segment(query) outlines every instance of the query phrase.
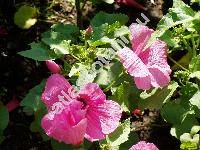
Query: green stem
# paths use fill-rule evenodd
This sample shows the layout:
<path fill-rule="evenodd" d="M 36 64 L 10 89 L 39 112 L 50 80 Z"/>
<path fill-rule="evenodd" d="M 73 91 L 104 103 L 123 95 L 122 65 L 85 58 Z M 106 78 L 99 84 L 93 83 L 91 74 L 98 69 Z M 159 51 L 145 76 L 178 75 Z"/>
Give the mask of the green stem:
<path fill-rule="evenodd" d="M 192 47 L 193 51 L 193 57 L 196 56 L 196 48 L 194 38 L 193 33 L 192 35 L 192 43 L 193 49 Z"/>
<path fill-rule="evenodd" d="M 77 17 L 77 27 L 78 25 L 79 29 L 82 29 L 82 20 L 81 22 L 82 14 L 80 8 L 80 0 L 75 0 L 76 11 Z"/>
<path fill-rule="evenodd" d="M 124 71 L 122 71 L 118 77 L 114 80 L 113 80 L 111 84 L 106 87 L 103 91 L 105 92 L 109 91 L 109 90 L 116 82 L 124 73 Z"/>
<path fill-rule="evenodd" d="M 182 69 L 186 71 L 190 71 L 184 67 L 172 58 L 169 56 L 168 57 L 171 61 Z"/>
<path fill-rule="evenodd" d="M 187 47 L 190 54 L 192 53 L 193 53 L 193 49 L 192 49 L 184 38 L 182 38 L 182 40 L 186 47 Z M 192 54 L 192 55 L 193 55 L 194 54 Z"/>

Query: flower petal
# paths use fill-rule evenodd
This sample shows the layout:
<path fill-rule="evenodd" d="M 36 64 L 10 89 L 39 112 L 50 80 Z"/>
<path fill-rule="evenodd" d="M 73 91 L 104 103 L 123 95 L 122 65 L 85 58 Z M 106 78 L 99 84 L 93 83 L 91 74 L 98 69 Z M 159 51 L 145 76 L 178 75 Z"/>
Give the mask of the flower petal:
<path fill-rule="evenodd" d="M 119 56 L 122 63 L 125 68 L 126 68 L 130 75 L 134 77 L 135 82 L 136 86 L 140 89 L 149 89 L 151 86 L 150 73 L 146 66 L 142 61 L 133 51 L 126 47 L 126 48 L 123 49 L 119 51 L 118 56 Z"/>
<path fill-rule="evenodd" d="M 153 68 L 149 68 L 149 70 L 151 74 L 151 83 L 153 87 L 162 87 L 168 85 L 168 84 L 170 81 L 170 77 L 168 72 L 164 69 L 157 67 L 157 68 L 155 67 Z"/>
<path fill-rule="evenodd" d="M 85 102 L 89 105 L 97 105 L 105 102 L 106 98 L 106 96 L 100 88 L 98 84 L 94 83 L 90 83 L 86 84 L 83 88 L 82 87 L 79 93 L 79 96 L 82 100 L 83 98 Z"/>
<path fill-rule="evenodd" d="M 51 110 L 52 105 L 59 101 L 58 95 L 62 95 L 61 91 L 63 90 L 66 93 L 68 93 L 68 90 L 72 87 L 68 81 L 62 76 L 58 74 L 55 74 L 51 75 L 48 79 L 46 83 L 45 89 L 42 95 L 42 99 L 44 103 L 45 103 L 49 110 Z M 66 101 L 68 100 L 70 99 L 66 99 Z"/>
<path fill-rule="evenodd" d="M 144 141 L 141 141 L 131 147 L 129 150 L 159 150 L 153 143 L 149 143 Z"/>
<path fill-rule="evenodd" d="M 132 38 L 132 45 L 133 51 L 137 54 L 138 54 L 144 50 L 144 46 L 145 47 L 147 42 L 151 36 L 151 34 L 155 31 L 151 29 L 150 29 L 146 26 L 141 25 L 134 23 L 130 26 L 130 27 Z"/>
<path fill-rule="evenodd" d="M 41 126 L 45 131 L 48 136 L 52 137 L 57 140 L 61 142 L 65 142 L 67 144 L 71 144 L 78 145 L 82 143 L 86 130 L 87 124 L 87 120 L 85 117 L 85 113 L 84 111 L 80 109 L 81 104 L 82 103 L 77 101 L 73 103 L 68 107 L 59 114 L 55 113 L 56 112 L 51 111 L 46 115 L 42 118 Z M 74 112 L 75 110 L 73 109 L 77 108 L 76 112 Z"/>
<path fill-rule="evenodd" d="M 167 59 L 167 47 L 166 43 L 160 40 L 155 41 L 153 44 L 152 44 L 150 48 L 149 48 L 145 51 L 139 55 L 139 56 L 144 63 L 145 64 L 147 65 L 147 68 L 152 68 L 154 66 L 158 66 L 163 69 L 167 71 L 170 75 L 171 71 L 169 64 L 168 66 Z"/>
<path fill-rule="evenodd" d="M 109 134 L 115 130 L 118 126 L 122 113 L 121 107 L 116 102 L 109 100 L 108 100 L 103 104 L 102 104 L 95 106 L 90 106 L 88 109 L 86 117 L 87 117 L 88 121 L 88 125 L 86 133 L 87 135 L 85 136 L 88 140 L 93 141 L 103 139 L 105 138 L 105 135 Z"/>

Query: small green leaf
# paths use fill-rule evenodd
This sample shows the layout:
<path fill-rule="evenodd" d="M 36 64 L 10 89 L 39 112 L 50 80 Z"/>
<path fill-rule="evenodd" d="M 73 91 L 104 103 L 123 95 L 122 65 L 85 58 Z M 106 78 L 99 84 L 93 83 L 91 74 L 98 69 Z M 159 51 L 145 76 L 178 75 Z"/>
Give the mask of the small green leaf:
<path fill-rule="evenodd" d="M 127 16 L 123 14 L 110 14 L 103 12 L 99 12 L 99 13 L 95 15 L 95 16 L 92 20 L 91 22 L 92 26 L 97 27 L 97 26 L 101 26 L 101 25 L 106 23 L 111 24 L 115 23 L 117 21 L 122 25 L 126 24 L 128 21 L 128 16 Z"/>
<path fill-rule="evenodd" d="M 1 104 L 0 105 L 0 131 L 2 131 L 7 127 L 9 120 L 9 114 L 7 108 Z"/>
<path fill-rule="evenodd" d="M 47 46 L 42 43 L 31 43 L 31 48 L 30 50 L 22 51 L 17 54 L 19 54 L 25 57 L 33 59 L 39 61 L 43 61 L 48 60 L 56 58 L 51 55 L 50 54 Z"/>
<path fill-rule="evenodd" d="M 25 109 L 29 109 L 34 111 L 35 112 L 41 109 L 45 109 L 45 107 L 41 100 L 41 96 L 45 85 L 45 80 L 43 80 L 40 84 L 31 89 L 29 92 L 21 102 L 21 104 L 19 104 L 25 108 Z"/>
<path fill-rule="evenodd" d="M 15 24 L 21 28 L 24 29 L 28 29 L 32 26 L 37 22 L 37 19 L 35 18 L 37 14 L 38 10 L 34 7 L 27 6 L 25 5 L 26 6 L 21 6 L 15 14 L 14 19 Z"/>
<path fill-rule="evenodd" d="M 175 82 L 172 83 L 167 86 L 168 87 L 158 88 L 156 90 L 156 88 L 150 91 L 145 91 L 140 95 L 141 99 L 138 104 L 140 109 L 150 108 L 151 109 L 156 109 L 154 108 L 158 109 L 162 107 L 162 105 L 168 101 L 171 97 L 177 88 L 178 86 L 179 85 Z"/>
<path fill-rule="evenodd" d="M 130 119 L 128 119 L 123 122 L 125 123 L 123 123 L 112 133 L 108 135 L 107 139 L 106 139 L 109 146 L 109 147 L 114 148 L 119 148 L 120 145 L 128 140 L 130 132 Z"/>

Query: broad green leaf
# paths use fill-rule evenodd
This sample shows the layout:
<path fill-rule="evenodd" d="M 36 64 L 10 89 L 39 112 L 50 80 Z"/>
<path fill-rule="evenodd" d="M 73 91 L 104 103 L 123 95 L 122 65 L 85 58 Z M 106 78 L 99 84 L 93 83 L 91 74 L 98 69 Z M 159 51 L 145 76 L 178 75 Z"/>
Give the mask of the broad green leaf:
<path fill-rule="evenodd" d="M 191 130 L 193 126 L 198 125 L 199 125 L 198 121 L 195 119 L 194 115 L 188 114 L 190 115 L 187 115 L 181 124 L 175 124 L 171 130 L 170 132 L 172 136 L 174 136 L 179 139 L 182 134 L 186 133 L 190 133 Z M 177 118 L 178 114 L 177 116 L 177 112 L 179 114 L 180 111 L 178 110 L 173 112 L 175 113 L 173 115 L 172 113 L 170 114 L 175 116 L 175 118 Z M 178 120 L 180 120 L 179 118 Z M 176 120 L 175 122 L 177 122 Z"/>
<path fill-rule="evenodd" d="M 199 109 L 200 109 L 200 91 L 197 91 L 190 100 L 189 100 L 191 104 L 195 106 Z"/>
<path fill-rule="evenodd" d="M 29 92 L 21 102 L 21 104 L 20 105 L 28 109 L 30 109 L 34 111 L 35 112 L 41 109 L 45 109 L 45 107 L 41 100 L 41 96 L 45 85 L 45 80 L 43 80 L 40 84 L 31 89 Z"/>
<path fill-rule="evenodd" d="M 67 24 L 59 23 L 54 25 L 50 28 L 55 32 L 58 32 L 62 34 L 65 38 L 67 38 L 73 34 L 77 32 L 78 32 L 78 27 L 74 25 L 70 24 Z"/>
<path fill-rule="evenodd" d="M 34 7 L 27 6 L 25 5 L 26 6 L 21 6 L 15 14 L 14 19 L 15 24 L 21 28 L 24 29 L 28 29 L 32 26 L 37 22 L 37 19 L 35 18 L 38 12 L 38 10 Z"/>
<path fill-rule="evenodd" d="M 112 86 L 112 83 L 118 80 L 118 79 L 123 72 L 123 67 L 120 62 L 116 62 L 114 63 L 113 63 L 101 68 L 99 71 L 100 71 L 95 80 L 95 82 L 99 84 L 101 86 L 105 87 Z"/>
<path fill-rule="evenodd" d="M 162 105 L 168 101 L 171 97 L 177 88 L 178 86 L 179 85 L 175 82 L 174 82 L 170 84 L 166 87 L 160 88 L 156 88 L 152 90 L 148 91 L 146 91 L 142 92 L 140 96 L 142 98 L 139 101 L 138 105 L 140 109 L 150 108 L 151 109 L 156 109 L 154 108 L 158 109 L 162 107 Z"/>
<path fill-rule="evenodd" d="M 124 121 L 125 122 L 121 124 L 113 133 L 109 134 L 107 138 L 106 139 L 107 145 L 109 145 L 109 146 L 112 150 L 119 149 L 119 147 L 120 145 L 128 140 L 130 132 L 130 119 L 128 119 Z"/>
<path fill-rule="evenodd" d="M 189 101 L 198 90 L 199 89 L 197 84 L 191 82 L 187 82 L 186 85 L 182 86 L 180 92 L 180 105 L 187 109 L 191 108 L 190 107 L 190 105 Z"/>
<path fill-rule="evenodd" d="M 156 30 L 152 35 L 146 47 L 146 48 L 150 46 L 156 39 L 161 37 L 168 32 L 165 32 L 169 29 L 178 25 L 181 24 L 185 25 L 186 23 L 191 22 L 195 20 L 198 20 L 198 18 L 199 17 L 195 16 L 195 12 L 187 5 L 181 0 L 173 0 L 173 6 L 169 11 L 160 21 L 157 26 Z M 164 37 L 163 41 L 165 39 Z"/>
<path fill-rule="evenodd" d="M 22 51 L 17 54 L 19 54 L 25 57 L 33 59 L 39 61 L 43 61 L 48 60 L 56 58 L 52 56 L 49 51 L 47 46 L 42 43 L 31 43 L 31 48 L 30 50 Z"/>
<path fill-rule="evenodd" d="M 162 109 L 161 114 L 164 119 L 168 122 L 174 125 L 178 125 L 182 124 L 183 121 L 184 123 L 185 118 L 191 114 L 193 114 L 193 111 L 190 111 L 181 106 L 179 103 L 173 102 L 169 102 L 167 103 L 166 104 Z"/>
<path fill-rule="evenodd" d="M 124 110 L 122 111 L 129 112 L 130 112 L 129 107 L 129 103 L 130 89 L 130 87 L 131 89 L 130 84 L 126 83 L 121 84 L 119 87 L 118 86 L 115 92 L 111 98 L 109 98 L 114 100 L 119 104 L 120 104 L 122 109 Z"/>
<path fill-rule="evenodd" d="M 4 105 L 0 104 L 0 131 L 2 131 L 7 127 L 9 120 L 9 113 L 7 109 Z"/>
<path fill-rule="evenodd" d="M 192 58 L 192 59 L 189 65 L 189 70 L 192 72 L 200 71 L 200 55 L 195 56 L 197 57 Z"/>
<path fill-rule="evenodd" d="M 101 26 L 101 25 L 106 23 L 111 24 L 115 23 L 117 21 L 122 25 L 126 24 L 128 21 L 128 16 L 127 16 L 123 14 L 110 14 L 103 12 L 99 12 L 99 13 L 95 15 L 91 22 L 91 23 L 93 27 Z"/>

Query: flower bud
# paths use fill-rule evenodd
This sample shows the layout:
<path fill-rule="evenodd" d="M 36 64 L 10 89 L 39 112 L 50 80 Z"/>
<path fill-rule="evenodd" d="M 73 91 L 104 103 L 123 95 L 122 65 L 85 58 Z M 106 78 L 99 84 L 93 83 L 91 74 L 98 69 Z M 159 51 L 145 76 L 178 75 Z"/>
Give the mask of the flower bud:
<path fill-rule="evenodd" d="M 91 33 L 92 35 L 93 30 L 91 25 L 86 29 L 86 33 L 90 35 Z"/>
<path fill-rule="evenodd" d="M 47 68 L 53 73 L 56 74 L 56 73 L 60 73 L 60 69 L 61 70 L 59 65 L 52 60 L 47 60 L 46 63 Z"/>

